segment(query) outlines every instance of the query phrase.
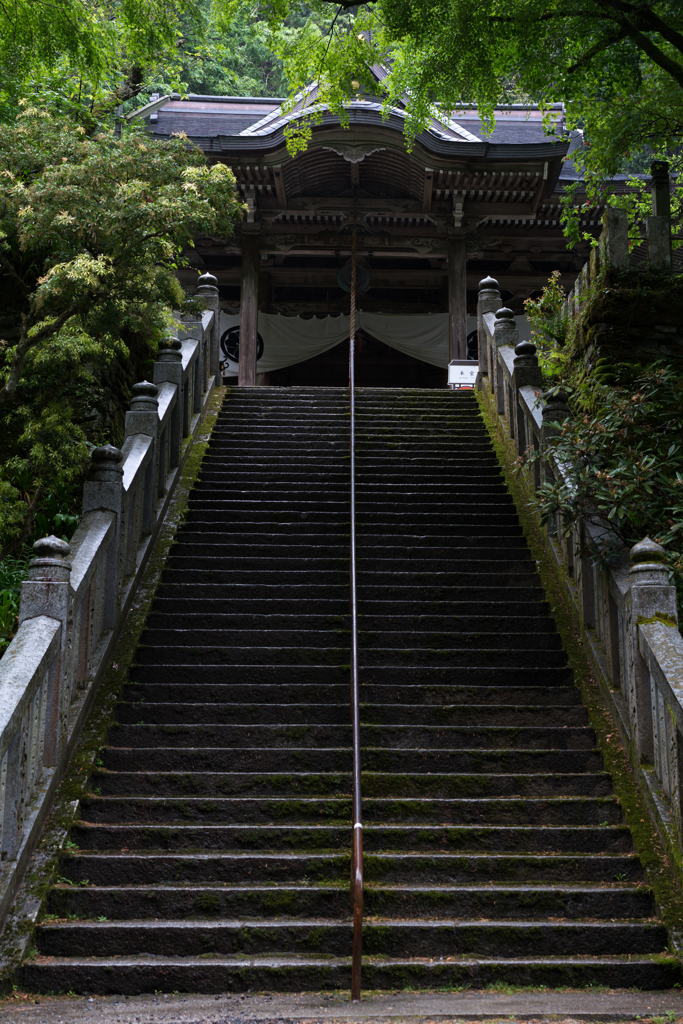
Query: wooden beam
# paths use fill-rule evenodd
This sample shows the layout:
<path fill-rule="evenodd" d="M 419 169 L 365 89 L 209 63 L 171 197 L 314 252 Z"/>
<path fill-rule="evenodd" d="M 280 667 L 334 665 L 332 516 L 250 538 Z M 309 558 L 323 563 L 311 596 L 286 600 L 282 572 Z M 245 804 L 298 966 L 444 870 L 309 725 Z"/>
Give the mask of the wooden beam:
<path fill-rule="evenodd" d="M 524 203 L 507 202 L 503 201 L 499 202 L 485 202 L 467 201 L 467 214 L 473 216 L 492 215 L 504 218 L 514 218 L 523 217 L 533 221 L 535 213 L 532 202 Z"/>
<path fill-rule="evenodd" d="M 238 386 L 256 386 L 256 379 L 258 319 L 258 287 L 260 258 L 259 235 L 243 233 L 242 238 L 242 259 L 240 321 L 239 364 Z"/>
<path fill-rule="evenodd" d="M 432 195 L 433 177 L 434 171 L 430 168 L 425 168 L 423 199 L 422 207 L 423 211 L 427 213 L 430 211 L 432 202 Z"/>
<path fill-rule="evenodd" d="M 283 210 L 287 208 L 287 199 L 282 170 L 280 165 L 277 165 L 272 168 L 277 198 L 279 205 Z"/>
<path fill-rule="evenodd" d="M 463 235 L 448 238 L 448 287 L 449 309 L 449 360 L 463 360 L 467 358 L 467 348 L 466 344 L 467 334 L 466 324 L 467 310 L 466 281 L 466 239 Z"/>

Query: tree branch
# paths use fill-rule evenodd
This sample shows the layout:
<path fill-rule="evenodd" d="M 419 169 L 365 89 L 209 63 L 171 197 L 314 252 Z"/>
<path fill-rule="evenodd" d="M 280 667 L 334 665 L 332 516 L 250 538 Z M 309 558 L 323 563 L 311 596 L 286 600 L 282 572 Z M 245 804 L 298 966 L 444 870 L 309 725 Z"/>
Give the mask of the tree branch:
<path fill-rule="evenodd" d="M 36 488 L 32 499 L 28 507 L 26 518 L 21 533 L 6 545 L 0 549 L 0 560 L 20 549 L 30 534 L 37 509 L 44 492 L 42 485 Z"/>
<path fill-rule="evenodd" d="M 2 265 L 8 274 L 19 286 L 25 294 L 30 294 L 30 289 L 21 276 L 17 272 L 11 262 L 10 262 L 0 250 L 0 265 Z"/>
<path fill-rule="evenodd" d="M 589 11 L 574 11 L 570 14 L 565 12 L 548 12 L 535 18 L 524 16 L 524 23 L 529 24 L 558 19 L 587 18 L 603 21 L 615 21 L 614 16 L 610 14 L 602 14 L 595 11 Z M 519 16 L 490 15 L 488 19 L 489 22 L 498 22 L 515 23 L 519 21 Z"/>
<path fill-rule="evenodd" d="M 624 0 L 595 0 L 602 8 L 610 8 L 633 19 L 636 28 L 647 26 L 647 29 L 657 32 L 672 45 L 681 52 L 683 52 L 683 35 L 667 23 L 649 7 L 634 6 Z"/>
<path fill-rule="evenodd" d="M 42 328 L 29 338 L 28 331 L 31 325 L 30 316 L 22 316 L 22 337 L 14 352 L 10 367 L 9 374 L 4 386 L 0 391 L 0 408 L 12 400 L 20 379 L 23 366 L 27 353 L 45 338 L 57 333 L 61 328 L 78 310 L 75 306 L 67 309 L 55 320 Z"/>
<path fill-rule="evenodd" d="M 572 73 L 589 63 L 595 55 L 627 37 L 628 33 L 623 28 L 617 35 L 604 39 L 590 47 L 575 63 L 568 68 L 568 73 Z"/>
<path fill-rule="evenodd" d="M 663 51 L 646 35 L 625 21 L 624 27 L 627 35 L 653 62 L 659 66 L 673 78 L 682 89 L 683 87 L 683 66 L 671 58 Z"/>

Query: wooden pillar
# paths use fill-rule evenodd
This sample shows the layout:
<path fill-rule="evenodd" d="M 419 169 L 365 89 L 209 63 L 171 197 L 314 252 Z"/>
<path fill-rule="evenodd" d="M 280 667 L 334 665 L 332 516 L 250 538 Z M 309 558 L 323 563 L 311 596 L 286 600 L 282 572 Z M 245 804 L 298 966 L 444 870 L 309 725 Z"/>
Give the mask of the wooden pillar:
<path fill-rule="evenodd" d="M 455 236 L 448 239 L 448 296 L 449 318 L 449 359 L 465 360 L 467 356 L 467 329 L 466 280 L 466 241 L 464 236 L 460 237 Z"/>
<path fill-rule="evenodd" d="M 242 237 L 242 259 L 241 282 L 239 362 L 238 386 L 256 386 L 256 378 L 258 319 L 258 288 L 260 256 L 258 235 L 244 233 Z"/>

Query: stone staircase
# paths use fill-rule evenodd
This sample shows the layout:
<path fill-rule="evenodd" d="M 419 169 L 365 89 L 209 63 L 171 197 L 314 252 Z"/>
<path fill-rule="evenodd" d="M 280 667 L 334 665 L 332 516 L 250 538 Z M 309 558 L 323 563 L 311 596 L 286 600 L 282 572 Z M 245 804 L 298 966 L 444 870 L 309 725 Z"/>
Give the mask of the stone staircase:
<path fill-rule="evenodd" d="M 348 593 L 348 395 L 342 388 L 229 390 L 184 525 L 180 528 L 93 786 L 70 837 L 77 848 L 64 855 L 36 940 L 39 955 L 21 969 L 21 983 L 41 991 L 115 992 L 333 989 L 350 985 L 351 922 L 349 884 L 351 834 Z M 667 987 L 680 978 L 660 957 L 668 943 L 572 678 L 552 617 L 472 392 L 360 389 L 358 393 L 358 510 L 365 870 L 364 988 L 422 988 L 493 984 Z"/>

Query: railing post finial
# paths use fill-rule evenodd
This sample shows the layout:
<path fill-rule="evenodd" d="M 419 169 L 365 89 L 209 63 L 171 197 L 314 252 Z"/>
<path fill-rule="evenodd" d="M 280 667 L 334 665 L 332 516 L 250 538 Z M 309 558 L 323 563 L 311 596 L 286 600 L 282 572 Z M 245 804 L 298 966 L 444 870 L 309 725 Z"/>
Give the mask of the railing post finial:
<path fill-rule="evenodd" d="M 631 584 L 638 586 L 650 584 L 660 585 L 668 585 L 668 570 L 666 564 L 666 551 L 662 546 L 647 536 L 632 547 L 629 554 L 631 565 L 630 570 Z"/>
<path fill-rule="evenodd" d="M 49 535 L 37 540 L 32 547 L 36 555 L 29 565 L 29 581 L 45 581 L 68 582 L 71 570 L 71 563 L 67 561 L 71 549 L 68 543 L 54 535 Z M 47 614 L 42 611 L 36 614 Z"/>
<path fill-rule="evenodd" d="M 524 386 L 541 387 L 543 381 L 542 372 L 538 362 L 536 345 L 529 341 L 520 341 L 515 348 L 515 354 L 513 362 L 512 384 L 514 390 Z"/>

